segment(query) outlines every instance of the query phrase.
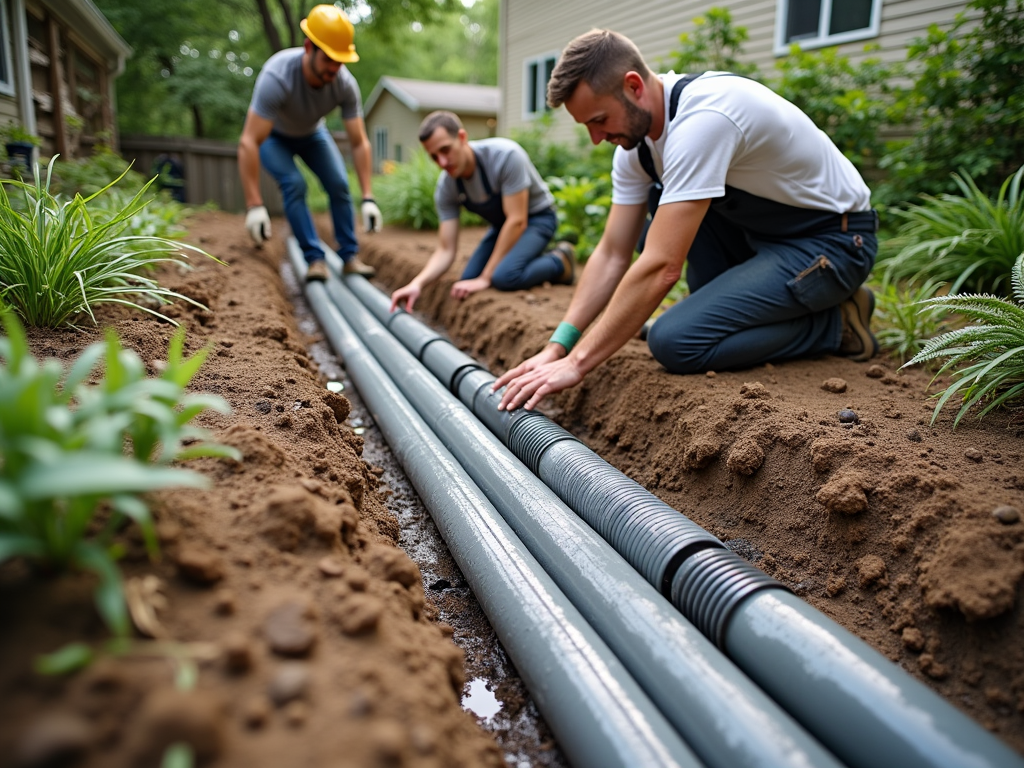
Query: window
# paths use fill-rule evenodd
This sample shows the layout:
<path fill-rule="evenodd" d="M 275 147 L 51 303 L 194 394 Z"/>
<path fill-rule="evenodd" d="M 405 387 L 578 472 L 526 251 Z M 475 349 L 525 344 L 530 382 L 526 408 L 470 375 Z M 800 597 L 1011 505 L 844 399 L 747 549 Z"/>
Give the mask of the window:
<path fill-rule="evenodd" d="M 14 85 L 14 78 L 12 66 L 10 37 L 8 29 L 8 7 L 7 0 L 0 0 L 0 93 L 13 96 L 15 92 Z"/>
<path fill-rule="evenodd" d="M 403 159 L 402 154 L 402 145 L 397 143 L 394 147 L 394 160 L 399 163 L 401 163 Z"/>
<path fill-rule="evenodd" d="M 382 168 L 382 163 L 388 159 L 388 131 L 387 127 L 377 127 L 374 133 L 374 171 L 380 173 Z"/>
<path fill-rule="evenodd" d="M 866 39 L 878 36 L 882 0 L 779 0 L 777 17 L 775 55 L 786 55 L 791 44 L 796 43 L 806 50 Z"/>
<path fill-rule="evenodd" d="M 557 60 L 558 53 L 554 52 L 526 60 L 524 64 L 524 118 L 529 119 L 538 117 L 551 110 L 546 103 L 546 87 Z"/>

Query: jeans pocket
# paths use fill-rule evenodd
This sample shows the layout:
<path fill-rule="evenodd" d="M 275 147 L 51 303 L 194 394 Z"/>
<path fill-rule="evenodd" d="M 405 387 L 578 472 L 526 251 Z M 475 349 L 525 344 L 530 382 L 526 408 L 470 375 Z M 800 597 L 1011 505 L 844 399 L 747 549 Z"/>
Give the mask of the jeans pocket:
<path fill-rule="evenodd" d="M 852 288 L 846 284 L 827 257 L 820 254 L 813 263 L 788 282 L 787 286 L 797 301 L 812 312 L 817 312 L 837 305 L 850 295 Z"/>

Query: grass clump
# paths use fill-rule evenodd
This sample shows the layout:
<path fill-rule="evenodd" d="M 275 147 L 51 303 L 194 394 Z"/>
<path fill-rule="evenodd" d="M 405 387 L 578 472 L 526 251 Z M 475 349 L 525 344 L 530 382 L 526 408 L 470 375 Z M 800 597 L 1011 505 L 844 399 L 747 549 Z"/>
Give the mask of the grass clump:
<path fill-rule="evenodd" d="M 890 212 L 903 220 L 896 237 L 889 243 L 879 265 L 887 281 L 926 279 L 947 282 L 951 295 L 965 291 L 1010 295 L 1010 277 L 1015 262 L 1024 249 L 1024 197 L 1021 192 L 1024 170 L 1024 166 L 1003 182 L 994 201 L 982 192 L 969 174 L 952 175 L 962 194 L 954 195 L 924 196 L 925 202 L 902 210 L 894 209 Z"/>
<path fill-rule="evenodd" d="M 164 288 L 145 274 L 161 261 L 185 265 L 183 250 L 210 256 L 201 249 L 153 234 L 131 234 L 131 225 L 147 205 L 146 193 L 152 181 L 146 184 L 116 208 L 103 208 L 98 199 L 115 185 L 120 177 L 87 197 L 77 193 L 70 200 L 54 195 L 50 189 L 54 160 L 49 161 L 44 178 L 36 166 L 34 184 L 4 179 L 0 185 L 0 306 L 9 306 L 31 326 L 54 327 L 71 323 L 84 312 L 96 323 L 91 307 L 107 303 L 122 304 L 162 317 L 151 306 L 181 299 L 200 306 L 187 297 Z"/>
<path fill-rule="evenodd" d="M 1018 401 L 1024 396 L 1024 253 L 1020 253 L 1011 273 L 1012 301 L 990 295 L 955 295 L 932 298 L 924 302 L 924 307 L 935 307 L 959 314 L 970 321 L 969 325 L 940 335 L 930 341 L 906 365 L 912 365 L 940 359 L 945 361 L 936 375 L 952 372 L 953 382 L 937 395 L 939 399 L 933 414 L 932 423 L 943 407 L 956 395 L 960 396 L 961 406 L 954 420 L 954 429 L 968 411 L 979 406 L 978 419 L 997 408 Z"/>
<path fill-rule="evenodd" d="M 876 334 L 880 347 L 888 352 L 902 364 L 922 350 L 927 341 L 947 329 L 946 314 L 941 307 L 924 307 L 922 303 L 932 298 L 945 286 L 942 282 L 929 279 L 919 284 L 912 282 L 900 284 L 885 282 L 876 290 L 876 319 L 880 327 Z"/>
<path fill-rule="evenodd" d="M 234 448 L 204 441 L 208 434 L 189 423 L 208 408 L 226 413 L 228 406 L 219 396 L 185 394 L 184 388 L 204 361 L 207 349 L 185 358 L 183 331 L 179 330 L 171 340 L 166 368 L 158 379 L 145 378 L 145 367 L 136 353 L 122 348 L 114 332 L 108 332 L 106 341 L 89 346 L 66 372 L 58 360 L 37 361 L 30 353 L 24 330 L 12 312 L 1 313 L 6 334 L 0 341 L 0 563 L 19 556 L 46 570 L 82 570 L 99 577 L 95 595 L 98 611 L 112 632 L 125 637 L 130 628 L 117 561 L 121 551 L 113 536 L 130 520 L 140 527 L 149 555 L 156 557 L 157 545 L 152 518 L 140 494 L 171 487 L 205 487 L 207 478 L 195 472 L 170 466 L 171 462 L 202 456 L 241 458 Z M 86 382 L 98 371 L 102 374 L 98 385 Z"/>

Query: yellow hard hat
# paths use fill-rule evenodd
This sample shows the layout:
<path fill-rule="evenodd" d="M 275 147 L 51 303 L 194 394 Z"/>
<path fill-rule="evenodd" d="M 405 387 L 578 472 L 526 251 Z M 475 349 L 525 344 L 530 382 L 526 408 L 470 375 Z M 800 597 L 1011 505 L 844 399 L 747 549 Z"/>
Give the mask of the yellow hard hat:
<path fill-rule="evenodd" d="M 300 27 L 305 35 L 332 60 L 343 63 L 351 63 L 359 60 L 354 44 L 354 27 L 342 10 L 333 5 L 322 4 L 314 7 L 309 13 L 308 17 L 300 22 Z"/>

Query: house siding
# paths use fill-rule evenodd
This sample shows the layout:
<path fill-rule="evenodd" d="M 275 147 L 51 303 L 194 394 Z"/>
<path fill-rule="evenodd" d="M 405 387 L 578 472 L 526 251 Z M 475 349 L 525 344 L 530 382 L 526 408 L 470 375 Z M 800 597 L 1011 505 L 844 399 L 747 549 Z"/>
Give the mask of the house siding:
<path fill-rule="evenodd" d="M 524 93 L 523 61 L 551 51 L 560 51 L 569 40 L 593 28 L 610 28 L 628 36 L 636 43 L 649 64 L 658 72 L 667 69 L 666 59 L 679 46 L 679 34 L 693 29 L 692 19 L 724 3 L 703 1 L 680 2 L 653 0 L 628 5 L 610 0 L 563 0 L 553 3 L 536 0 L 508 0 L 502 4 L 500 72 L 499 76 L 503 99 L 498 128 L 501 136 L 530 123 L 523 115 Z M 930 24 L 948 27 L 967 3 L 945 0 L 883 0 L 879 37 L 841 45 L 839 50 L 856 62 L 871 54 L 889 62 L 904 61 L 907 46 L 914 37 L 922 36 Z M 754 63 L 768 78 L 776 75 L 778 58 L 773 54 L 777 0 L 752 0 L 729 5 L 734 25 L 748 28 L 749 38 L 744 45 L 744 60 Z M 550 139 L 557 141 L 573 141 L 580 132 L 563 109 L 554 112 Z M 863 51 L 866 44 L 878 45 L 880 50 L 867 54 Z"/>

